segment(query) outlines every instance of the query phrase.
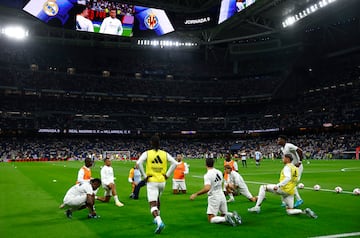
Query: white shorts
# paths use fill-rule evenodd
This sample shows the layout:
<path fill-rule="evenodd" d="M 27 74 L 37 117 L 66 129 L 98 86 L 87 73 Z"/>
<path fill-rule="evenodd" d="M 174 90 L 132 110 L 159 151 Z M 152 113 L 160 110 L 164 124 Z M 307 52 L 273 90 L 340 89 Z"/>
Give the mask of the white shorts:
<path fill-rule="evenodd" d="M 172 188 L 174 190 L 186 190 L 186 184 L 184 178 L 183 180 L 177 179 L 173 179 Z"/>
<path fill-rule="evenodd" d="M 75 196 L 65 196 L 63 202 L 64 204 L 69 206 L 72 207 L 78 207 L 82 206 L 86 204 L 87 196 L 87 194 L 81 194 L 83 195 Z"/>
<path fill-rule="evenodd" d="M 161 195 L 165 188 L 165 186 L 166 182 L 147 182 L 147 194 L 148 202 L 157 201 L 158 199 Z"/>
<path fill-rule="evenodd" d="M 112 191 L 111 190 L 108 186 L 103 184 L 102 186 L 104 190 L 104 196 L 111 196 L 112 195 Z"/>
<path fill-rule="evenodd" d="M 228 211 L 226 199 L 225 195 L 223 193 L 221 194 L 212 195 L 208 197 L 208 201 L 207 214 L 212 214 L 216 216 L 220 211 L 220 214 L 226 214 Z"/>
<path fill-rule="evenodd" d="M 279 188 L 276 190 L 274 190 L 275 184 L 269 184 L 267 185 L 266 186 L 266 191 L 268 191 L 282 196 L 282 200 L 286 205 L 289 208 L 294 208 L 294 195 L 291 195 L 286 192 L 285 192 Z"/>

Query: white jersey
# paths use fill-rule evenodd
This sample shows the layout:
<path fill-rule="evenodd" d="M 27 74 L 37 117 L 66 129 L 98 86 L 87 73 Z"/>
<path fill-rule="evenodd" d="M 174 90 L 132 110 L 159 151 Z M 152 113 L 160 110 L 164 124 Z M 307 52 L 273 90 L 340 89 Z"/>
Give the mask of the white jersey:
<path fill-rule="evenodd" d="M 86 195 L 90 195 L 94 194 L 94 191 L 90 183 L 85 183 L 83 184 L 77 184 L 71 187 L 67 192 L 65 196 L 65 198 L 68 197 L 73 197 L 80 196 L 86 194 Z"/>
<path fill-rule="evenodd" d="M 239 187 L 242 187 L 245 182 L 244 181 L 242 177 L 239 173 L 235 171 L 231 171 L 231 172 L 228 177 L 228 183 L 234 184 L 235 185 Z"/>
<path fill-rule="evenodd" d="M 100 33 L 110 34 L 115 35 L 122 35 L 123 29 L 121 21 L 117 18 L 106 17 L 103 21 L 100 28 Z"/>
<path fill-rule="evenodd" d="M 114 183 L 114 172 L 112 167 L 110 166 L 106 166 L 106 165 L 102 167 L 101 172 L 101 181 L 103 185 L 107 185 L 111 183 Z"/>
<path fill-rule="evenodd" d="M 231 184 L 235 185 L 237 187 L 236 189 L 238 192 L 239 193 L 243 195 L 249 199 L 250 199 L 253 197 L 248 188 L 246 183 L 245 182 L 243 178 L 239 173 L 235 171 L 231 171 L 231 172 L 228 177 L 228 183 Z"/>
<path fill-rule="evenodd" d="M 300 158 L 296 150 L 298 149 L 298 147 L 291 143 L 285 143 L 285 144 L 282 148 L 281 146 L 281 150 L 284 156 L 286 154 L 291 154 L 293 159 L 292 162 L 293 165 L 297 164 L 300 160 Z"/>
<path fill-rule="evenodd" d="M 260 160 L 262 156 L 262 153 L 259 151 L 255 151 L 255 160 Z"/>
<path fill-rule="evenodd" d="M 92 22 L 88 19 L 80 15 L 77 15 L 76 18 L 76 30 L 81 31 L 83 31 L 94 32 L 94 28 Z"/>
<path fill-rule="evenodd" d="M 208 196 L 219 195 L 224 195 L 222 188 L 223 178 L 222 172 L 220 170 L 213 168 L 211 170 L 210 168 L 204 176 L 204 185 L 210 185 L 211 188 L 210 189 L 208 192 Z"/>
<path fill-rule="evenodd" d="M 242 153 L 240 154 L 241 156 L 241 160 L 246 160 L 247 158 L 247 157 L 246 153 Z"/>

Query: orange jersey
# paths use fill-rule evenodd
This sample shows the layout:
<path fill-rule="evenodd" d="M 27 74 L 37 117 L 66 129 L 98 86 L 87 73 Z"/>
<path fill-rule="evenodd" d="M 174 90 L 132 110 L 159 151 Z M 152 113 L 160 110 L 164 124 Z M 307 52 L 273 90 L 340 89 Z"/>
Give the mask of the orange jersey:
<path fill-rule="evenodd" d="M 185 177 L 185 173 L 186 167 L 185 169 L 185 164 L 183 161 L 178 165 L 177 166 L 174 171 L 174 175 L 173 178 L 176 179 L 184 179 Z"/>
<path fill-rule="evenodd" d="M 82 181 L 90 181 L 91 179 L 91 169 L 86 167 L 87 166 L 84 166 L 80 169 L 79 174 L 78 176 L 81 175 L 82 173 L 82 177 L 80 178 L 78 177 L 78 180 L 76 183 L 78 184 L 79 183 Z"/>
<path fill-rule="evenodd" d="M 227 165 L 231 166 L 232 170 L 235 170 L 234 163 L 236 162 L 233 160 L 228 161 L 224 160 L 224 167 Z M 226 173 L 224 173 L 224 179 L 225 181 L 228 180 L 228 174 Z"/>

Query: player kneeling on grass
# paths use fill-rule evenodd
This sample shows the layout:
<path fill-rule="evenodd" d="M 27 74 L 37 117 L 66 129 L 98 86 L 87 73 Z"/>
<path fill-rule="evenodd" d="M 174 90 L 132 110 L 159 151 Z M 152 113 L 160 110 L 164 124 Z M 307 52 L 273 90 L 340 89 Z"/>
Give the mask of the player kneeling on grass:
<path fill-rule="evenodd" d="M 89 209 L 89 213 L 88 218 L 96 218 L 98 217 L 95 211 L 94 205 L 95 201 L 95 191 L 99 188 L 101 184 L 101 180 L 98 178 L 90 179 L 90 183 L 77 184 L 71 187 L 67 192 L 63 200 L 63 204 L 59 208 L 69 207 L 66 211 L 66 215 L 68 218 L 72 218 L 72 212 L 74 211 L 81 210 L 87 208 Z"/>
<path fill-rule="evenodd" d="M 113 198 L 114 196 L 115 205 L 121 207 L 125 205 L 119 201 L 118 196 L 116 190 L 116 186 L 114 180 L 114 172 L 112 167 L 111 166 L 111 162 L 110 158 L 105 158 L 104 161 L 104 165 L 101 170 L 101 179 L 103 188 L 105 192 L 103 197 L 96 197 L 97 200 L 104 202 L 109 202 L 112 194 Z"/>
<path fill-rule="evenodd" d="M 222 172 L 217 169 L 213 167 L 214 163 L 214 159 L 210 158 L 206 158 L 206 164 L 207 172 L 204 176 L 204 187 L 200 190 L 198 192 L 194 193 L 190 196 L 190 200 L 194 200 L 198 196 L 207 193 L 208 195 L 208 208 L 207 206 L 208 221 L 211 223 L 223 223 L 227 222 L 233 226 L 235 226 L 242 223 L 241 218 L 236 211 L 232 212 L 228 212 L 228 210 L 226 198 L 223 192 L 222 186 L 223 182 L 223 177 Z M 220 213 L 220 216 L 217 214 Z"/>
<path fill-rule="evenodd" d="M 283 201 L 286 205 L 286 211 L 288 215 L 302 214 L 306 214 L 313 218 L 317 218 L 317 216 L 309 207 L 303 210 L 294 208 L 294 198 L 295 190 L 298 179 L 298 168 L 291 163 L 292 159 L 292 154 L 285 154 L 282 159 L 284 164 L 285 165 L 280 174 L 279 184 L 273 184 L 261 185 L 259 191 L 257 203 L 254 207 L 248 209 L 249 212 L 253 212 L 260 213 L 260 207 L 265 197 L 265 193 L 269 192 L 277 194 L 281 196 Z"/>

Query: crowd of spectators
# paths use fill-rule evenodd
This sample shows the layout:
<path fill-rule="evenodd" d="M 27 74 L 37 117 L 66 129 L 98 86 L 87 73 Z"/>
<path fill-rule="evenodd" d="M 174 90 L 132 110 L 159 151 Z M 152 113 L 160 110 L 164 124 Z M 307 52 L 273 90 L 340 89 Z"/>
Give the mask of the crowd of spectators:
<path fill-rule="evenodd" d="M 140 153 L 148 147 L 148 138 L 129 138 L 125 137 L 121 138 L 97 137 L 72 137 L 59 138 L 55 136 L 41 136 L 29 138 L 0 138 L 0 161 L 25 160 L 82 160 L 95 154 L 97 159 L 107 151 L 130 151 L 130 156 L 136 159 Z M 209 156 L 213 156 L 216 158 L 223 158 L 224 153 L 231 152 L 238 155 L 241 151 L 246 151 L 248 158 L 254 158 L 254 151 L 259 147 L 265 159 L 280 159 L 280 148 L 276 142 L 277 137 L 274 135 L 265 137 L 232 138 L 228 139 L 222 138 L 205 139 L 187 138 L 181 138 L 175 139 L 171 138 L 162 140 L 162 147 L 174 156 L 178 153 L 183 153 L 187 159 L 200 159 Z M 290 142 L 295 144 L 303 149 L 305 159 L 327 159 L 350 158 L 346 153 L 350 154 L 351 158 L 355 158 L 355 148 L 360 145 L 360 132 L 346 134 L 332 133 L 311 134 L 294 136 L 288 138 Z M 237 145 L 236 149 L 232 151 L 233 145 Z"/>

